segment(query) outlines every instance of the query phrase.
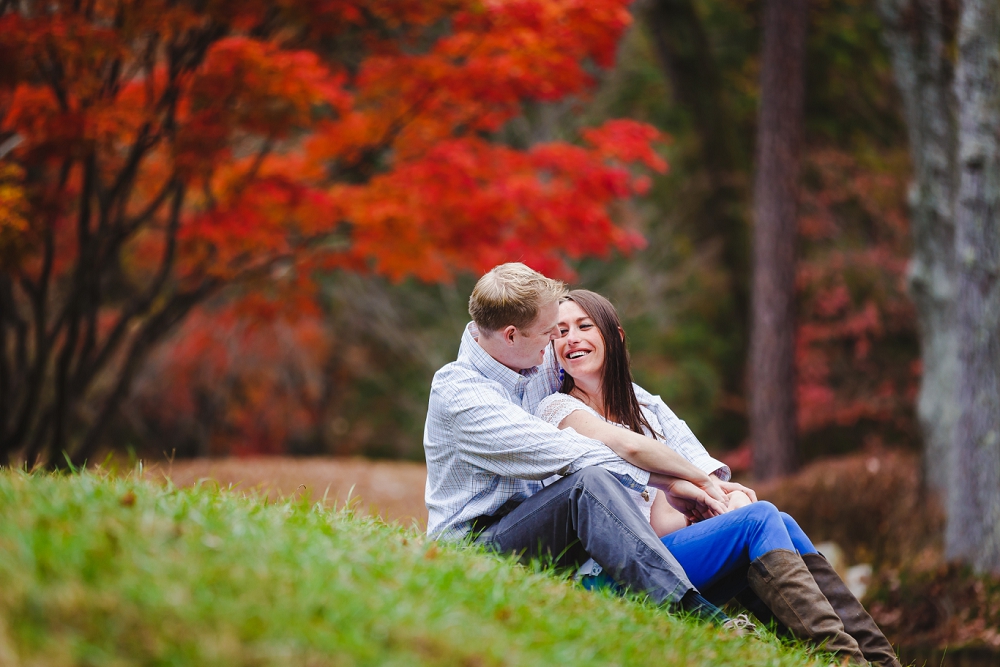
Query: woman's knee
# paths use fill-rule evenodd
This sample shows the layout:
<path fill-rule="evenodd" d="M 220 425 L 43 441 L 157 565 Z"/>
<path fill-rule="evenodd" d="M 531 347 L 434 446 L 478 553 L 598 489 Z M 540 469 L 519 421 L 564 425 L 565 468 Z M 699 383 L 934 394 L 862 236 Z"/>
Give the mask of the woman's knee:
<path fill-rule="evenodd" d="M 767 501 L 758 501 L 736 511 L 746 511 L 749 516 L 758 521 L 764 523 L 781 521 L 780 513 L 775 505 Z"/>
<path fill-rule="evenodd" d="M 796 549 L 800 554 L 811 553 L 818 553 L 812 542 L 795 520 L 788 513 L 781 512 L 780 517 Z"/>

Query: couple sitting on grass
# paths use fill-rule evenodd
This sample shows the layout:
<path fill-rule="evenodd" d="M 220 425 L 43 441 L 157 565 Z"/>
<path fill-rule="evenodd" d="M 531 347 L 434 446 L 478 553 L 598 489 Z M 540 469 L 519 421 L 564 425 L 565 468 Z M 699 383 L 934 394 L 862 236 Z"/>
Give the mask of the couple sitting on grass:
<path fill-rule="evenodd" d="M 586 289 L 566 292 L 564 285 L 517 263 L 498 266 L 478 280 L 469 302 L 472 318 L 463 335 L 457 360 L 438 370 L 433 381 L 424 438 L 428 475 L 426 489 L 429 536 L 446 539 L 468 539 L 497 551 L 553 559 L 557 565 L 580 567 L 586 581 L 607 576 L 618 586 L 644 593 L 654 602 L 725 624 L 731 622 L 717 606 L 735 598 L 760 618 L 854 662 L 899 666 L 893 649 L 869 615 L 791 517 L 755 497 L 753 490 L 729 481 L 730 469 L 710 456 L 684 423 L 663 402 L 632 383 L 624 330 L 611 303 Z"/>

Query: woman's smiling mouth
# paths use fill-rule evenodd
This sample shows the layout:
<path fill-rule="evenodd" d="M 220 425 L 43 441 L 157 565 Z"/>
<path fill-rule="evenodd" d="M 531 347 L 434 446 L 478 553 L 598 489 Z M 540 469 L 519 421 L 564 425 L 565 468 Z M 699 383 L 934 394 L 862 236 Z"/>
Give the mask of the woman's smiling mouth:
<path fill-rule="evenodd" d="M 567 359 L 572 360 L 578 359 L 590 353 L 590 351 L 578 350 L 569 353 L 566 356 Z"/>

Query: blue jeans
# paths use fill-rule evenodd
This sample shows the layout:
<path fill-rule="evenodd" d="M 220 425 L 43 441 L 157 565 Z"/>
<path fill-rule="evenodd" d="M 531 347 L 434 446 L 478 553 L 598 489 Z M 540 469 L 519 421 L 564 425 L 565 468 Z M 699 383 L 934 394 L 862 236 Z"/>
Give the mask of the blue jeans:
<path fill-rule="evenodd" d="M 591 556 L 618 582 L 632 589 L 646 592 L 654 603 L 677 602 L 693 587 L 677 560 L 658 538 L 623 485 L 609 472 L 600 468 L 588 467 L 564 478 L 534 494 L 480 534 L 476 541 L 500 552 L 515 553 L 528 557 L 549 556 L 559 565 L 581 564 Z"/>
<path fill-rule="evenodd" d="M 749 505 L 687 527 L 665 536 L 661 540 L 682 566 L 692 582 L 708 600 L 718 604 L 732 598 L 746 587 L 746 574 L 751 562 L 769 551 L 783 549 L 804 554 L 817 552 L 813 544 L 790 515 L 778 511 L 774 505 L 766 501 L 759 501 Z"/>

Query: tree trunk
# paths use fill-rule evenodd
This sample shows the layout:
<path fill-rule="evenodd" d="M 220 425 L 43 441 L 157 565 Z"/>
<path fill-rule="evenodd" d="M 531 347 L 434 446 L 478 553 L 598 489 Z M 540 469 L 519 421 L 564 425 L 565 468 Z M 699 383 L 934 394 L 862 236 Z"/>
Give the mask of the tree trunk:
<path fill-rule="evenodd" d="M 911 225 L 915 250 L 909 269 L 910 290 L 917 308 L 921 337 L 923 372 L 917 410 L 923 434 L 925 451 L 924 464 L 925 478 L 930 488 L 942 494 L 946 491 L 956 412 L 954 398 L 957 357 L 954 332 L 955 279 L 953 201 L 956 184 L 954 174 L 956 147 L 952 67 L 947 56 L 949 36 L 953 31 L 954 17 L 944 14 L 941 0 L 880 0 L 878 5 L 897 83 L 902 95 L 914 172 L 910 193 Z"/>
<path fill-rule="evenodd" d="M 754 450 L 754 472 L 757 479 L 762 480 L 790 473 L 796 465 L 795 439 L 796 431 L 794 348 L 794 295 L 797 197 L 803 129 L 805 39 L 807 27 L 807 4 L 805 0 L 767 0 L 764 7 L 761 76 L 761 103 L 758 124 L 754 194 L 754 261 L 752 291 L 752 321 L 749 368 L 750 432 Z"/>
<path fill-rule="evenodd" d="M 956 381 L 958 411 L 947 506 L 946 556 L 972 565 L 979 572 L 1000 572 L 1000 5 L 994 0 L 964 0 L 959 20 L 958 55 L 955 77 L 955 96 L 958 102 L 958 187 L 955 205 L 957 300 L 955 322 L 958 357 Z"/>

